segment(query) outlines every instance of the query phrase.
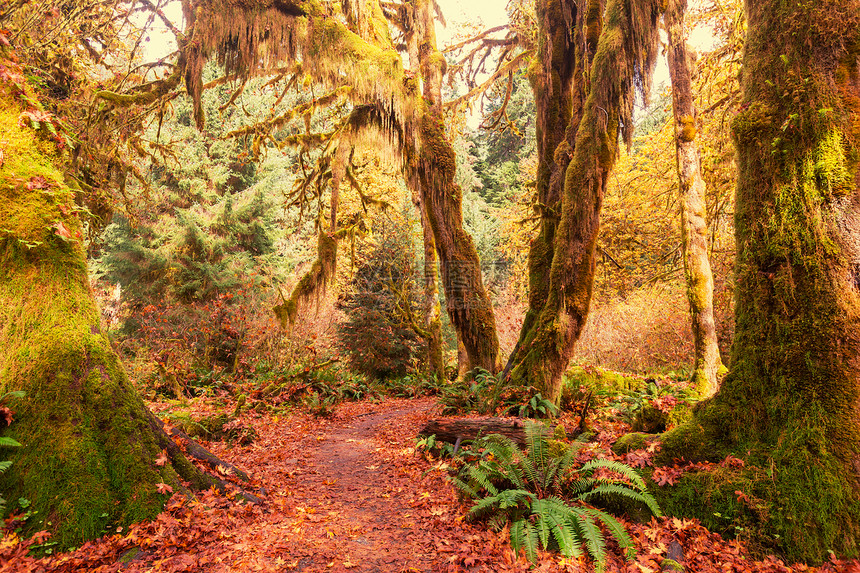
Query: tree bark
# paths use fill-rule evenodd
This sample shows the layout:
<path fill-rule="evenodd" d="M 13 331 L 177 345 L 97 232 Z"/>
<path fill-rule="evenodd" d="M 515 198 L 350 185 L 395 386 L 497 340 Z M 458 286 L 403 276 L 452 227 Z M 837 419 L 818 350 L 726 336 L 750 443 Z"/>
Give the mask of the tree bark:
<path fill-rule="evenodd" d="M 694 367 L 691 382 L 702 397 L 712 396 L 718 389 L 718 377 L 724 373 L 716 333 L 713 305 L 714 282 L 708 255 L 708 232 L 705 202 L 706 187 L 701 175 L 699 150 L 697 140 L 697 116 L 692 92 L 691 63 L 687 47 L 685 22 L 686 0 L 670 0 L 664 17 L 668 36 L 668 57 L 675 126 L 676 160 L 679 179 L 681 234 L 686 287 L 689 304 L 694 345 Z"/>
<path fill-rule="evenodd" d="M 609 175 L 616 159 L 620 133 L 629 142 L 632 132 L 632 108 L 635 85 L 646 86 L 656 57 L 658 3 L 654 1 L 632 2 L 625 0 L 610 0 L 606 6 L 605 19 L 597 40 L 597 46 L 588 77 L 589 85 L 581 119 L 576 127 L 575 145 L 568 151 L 572 156 L 566 170 L 560 205 L 560 219 L 551 247 L 553 251 L 546 300 L 528 331 L 523 333 L 509 369 L 511 380 L 516 383 L 533 385 L 540 389 L 545 397 L 557 401 L 561 391 L 562 375 L 567 366 L 588 314 L 592 292 L 600 211 Z M 592 31 L 584 17 L 579 25 L 584 26 L 586 38 Z"/>
<path fill-rule="evenodd" d="M 154 518 L 170 495 L 157 490 L 162 483 L 177 491 L 186 491 L 182 479 L 201 489 L 221 483 L 192 465 L 156 422 L 129 382 L 105 335 L 100 332 L 98 312 L 89 286 L 80 223 L 73 211 L 74 194 L 64 182 L 64 174 L 45 150 L 51 145 L 18 121 L 23 110 L 11 85 L 0 83 L 0 130 L 4 135 L 4 160 L 0 162 L 0 317 L 0 394 L 13 390 L 25 390 L 26 397 L 11 401 L 16 420 L 0 433 L 18 440 L 24 446 L 8 452 L 13 465 L 0 478 L 0 489 L 8 499 L 27 498 L 37 514 L 28 521 L 27 528 L 50 530 L 62 548 L 102 535 L 107 526 Z M 171 461 L 159 467 L 154 461 L 164 448 Z"/>
<path fill-rule="evenodd" d="M 435 238 L 428 217 L 423 193 L 420 188 L 420 177 L 414 172 L 406 175 L 413 194 L 413 200 L 420 214 L 424 252 L 424 295 L 423 314 L 427 345 L 427 366 L 441 384 L 445 379 L 445 364 L 442 339 L 441 309 L 437 279 L 438 261 Z M 416 30 L 411 30 L 407 35 L 407 50 L 413 73 L 420 74 L 419 36 Z"/>
<path fill-rule="evenodd" d="M 583 34 L 582 15 L 574 1 L 541 0 L 535 4 L 539 23 L 537 63 L 530 71 L 529 77 L 536 99 L 536 135 L 538 158 L 536 193 L 540 218 L 539 233 L 530 243 L 528 264 L 529 272 L 529 304 L 517 343 L 508 360 L 504 373 L 507 378 L 516 361 L 521 360 L 522 348 L 546 303 L 550 286 L 549 275 L 554 253 L 553 244 L 560 217 L 560 203 L 564 185 L 564 174 L 570 161 L 585 97 L 583 83 L 574 84 L 574 67 L 581 73 L 583 69 L 582 55 L 574 38 Z M 599 27 L 601 16 L 598 11 L 595 15 Z"/>
<path fill-rule="evenodd" d="M 737 488 L 754 494 L 767 519 L 759 524 L 755 540 L 794 559 L 822 561 L 830 551 L 856 556 L 860 539 L 860 298 L 860 112 L 860 0 L 801 3 L 765 0 L 746 3 L 748 28 L 743 64 L 741 110 L 731 123 L 738 151 L 739 176 L 736 199 L 736 323 L 730 371 L 716 396 L 699 411 L 692 422 L 665 435 L 661 457 L 693 459 L 734 454 L 745 458 L 745 472 L 733 483 L 727 475 L 726 495 Z M 704 498 L 694 512 L 701 516 L 712 510 Z"/>
<path fill-rule="evenodd" d="M 462 189 L 455 183 L 456 155 L 445 131 L 441 94 L 442 79 L 446 65 L 444 57 L 437 49 L 431 3 L 427 0 L 414 0 L 414 32 L 418 39 L 418 56 L 423 84 L 423 101 L 416 104 L 417 123 L 415 127 L 419 142 L 416 170 L 418 174 L 423 202 L 439 256 L 448 313 L 468 354 L 471 368 L 481 368 L 492 373 L 498 372 L 498 343 L 493 308 L 483 283 L 478 255 L 471 237 L 463 228 L 462 211 Z"/>

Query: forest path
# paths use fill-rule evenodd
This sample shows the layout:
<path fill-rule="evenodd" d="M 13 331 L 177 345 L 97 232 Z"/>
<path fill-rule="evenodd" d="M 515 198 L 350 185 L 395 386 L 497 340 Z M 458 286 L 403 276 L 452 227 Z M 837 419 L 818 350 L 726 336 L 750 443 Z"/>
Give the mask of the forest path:
<path fill-rule="evenodd" d="M 379 403 L 363 402 L 341 404 L 334 417 L 319 419 L 304 415 L 281 420 L 265 417 L 254 422 L 260 436 L 252 446 L 216 452 L 243 469 L 250 469 L 268 493 L 267 506 L 247 528 L 232 537 L 237 547 L 254 547 L 252 554 L 244 553 L 243 560 L 248 569 L 312 572 L 362 571 L 388 573 L 446 571 L 460 563 L 502 562 L 500 537 L 464 524 L 456 495 L 441 471 L 428 471 L 428 465 L 414 449 L 414 437 L 432 413 L 436 400 L 428 399 L 389 399 Z"/>
<path fill-rule="evenodd" d="M 431 467 L 414 446 L 416 433 L 434 412 L 435 399 L 425 398 L 340 403 L 332 417 L 322 419 L 294 410 L 275 415 L 246 412 L 240 420 L 257 431 L 257 439 L 246 447 L 219 442 L 204 443 L 215 454 L 252 475 L 252 488 L 265 490 L 261 504 L 240 503 L 231 495 L 225 496 L 212 490 L 201 492 L 192 500 L 177 492 L 154 520 L 118 528 L 74 551 L 38 560 L 26 556 L 26 546 L 15 542 L 5 548 L 0 543 L 0 573 L 48 572 L 65 573 L 134 573 L 153 572 L 172 573 L 301 572 L 305 573 L 522 572 L 530 567 L 523 562 L 514 563 L 505 536 L 462 521 L 466 508 L 460 502 L 443 469 Z M 194 404 L 195 415 L 210 415 L 223 411 L 224 405 L 200 402 Z M 157 404 L 157 412 L 169 409 L 171 405 Z"/>
<path fill-rule="evenodd" d="M 420 415 L 430 411 L 434 402 L 425 400 L 406 404 L 396 410 L 367 412 L 331 427 L 319 442 L 306 466 L 296 470 L 295 478 L 303 491 L 316 496 L 305 499 L 310 507 L 317 506 L 319 512 L 309 515 L 308 521 L 318 526 L 309 528 L 308 533 L 330 549 L 323 555 L 314 555 L 299 559 L 298 571 L 333 567 L 327 553 L 332 549 L 343 558 L 342 565 L 348 569 L 351 565 L 363 571 L 429 571 L 433 560 L 424 544 L 418 542 L 409 498 L 414 493 L 404 489 L 400 483 L 402 473 L 398 464 L 379 459 L 380 446 L 375 436 L 385 423 L 396 425 L 409 415 Z"/>

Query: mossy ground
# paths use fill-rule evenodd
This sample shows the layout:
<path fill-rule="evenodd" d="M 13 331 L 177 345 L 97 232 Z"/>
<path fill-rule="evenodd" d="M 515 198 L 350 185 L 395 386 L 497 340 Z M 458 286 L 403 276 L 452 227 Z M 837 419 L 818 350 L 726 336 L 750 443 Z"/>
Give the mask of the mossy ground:
<path fill-rule="evenodd" d="M 686 456 L 686 460 L 719 459 L 731 453 L 745 460 L 743 468 L 716 468 L 711 471 L 685 473 L 676 486 L 651 488 L 666 514 L 697 518 L 712 531 L 748 541 L 752 550 L 759 555 L 780 554 L 791 560 L 822 562 L 831 552 L 843 556 L 857 556 L 857 530 L 855 519 L 860 513 L 860 505 L 839 461 L 824 450 L 825 441 L 822 430 L 809 425 L 809 420 L 798 419 L 798 426 L 769 448 L 760 443 L 748 443 L 749 448 L 726 448 L 722 442 L 695 420 L 665 435 L 662 451 L 654 465 L 671 463 L 671 458 Z"/>

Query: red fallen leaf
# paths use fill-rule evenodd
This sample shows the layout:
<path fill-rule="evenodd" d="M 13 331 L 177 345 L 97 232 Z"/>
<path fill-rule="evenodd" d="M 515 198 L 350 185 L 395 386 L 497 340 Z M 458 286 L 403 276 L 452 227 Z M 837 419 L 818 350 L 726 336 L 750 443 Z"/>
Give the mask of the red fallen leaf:
<path fill-rule="evenodd" d="M 63 216 L 68 216 L 71 212 L 69 207 L 66 205 L 59 205 L 59 209 Z"/>
<path fill-rule="evenodd" d="M 0 32 L 0 46 L 11 46 L 11 43 L 3 32 Z"/>
<path fill-rule="evenodd" d="M 163 483 L 159 483 L 158 485 L 157 483 L 157 489 L 158 493 L 162 494 L 169 493 L 173 493 L 173 491 L 172 487 L 168 485 Z"/>
<path fill-rule="evenodd" d="M 43 189 L 47 189 L 51 187 L 51 183 L 42 176 L 34 176 L 29 179 L 25 186 L 28 190 Z"/>
<path fill-rule="evenodd" d="M 679 468 L 665 467 L 657 467 L 652 474 L 652 478 L 659 486 L 674 485 L 679 481 L 680 477 L 683 473 L 683 470 Z"/>
<path fill-rule="evenodd" d="M 157 466 L 161 467 L 165 465 L 169 460 L 165 450 L 162 450 L 158 457 L 156 458 L 155 463 Z"/>
<path fill-rule="evenodd" d="M 32 540 L 37 544 L 45 543 L 43 542 L 52 536 L 52 535 L 49 531 L 43 530 L 36 533 L 32 536 Z"/>
<path fill-rule="evenodd" d="M 744 461 L 738 458 L 729 455 L 719 464 L 724 467 L 728 467 L 739 468 L 744 467 L 745 463 Z"/>
<path fill-rule="evenodd" d="M 653 454 L 648 452 L 645 450 L 635 450 L 626 454 L 625 459 L 626 463 L 634 467 L 639 468 L 652 465 Z"/>
<path fill-rule="evenodd" d="M 68 240 L 72 238 L 72 235 L 62 222 L 58 222 L 54 224 L 55 234 L 63 239 Z"/>
<path fill-rule="evenodd" d="M 13 416 L 13 412 L 9 408 L 4 406 L 0 406 L 0 417 L 6 421 L 6 426 L 10 425 L 14 419 Z"/>

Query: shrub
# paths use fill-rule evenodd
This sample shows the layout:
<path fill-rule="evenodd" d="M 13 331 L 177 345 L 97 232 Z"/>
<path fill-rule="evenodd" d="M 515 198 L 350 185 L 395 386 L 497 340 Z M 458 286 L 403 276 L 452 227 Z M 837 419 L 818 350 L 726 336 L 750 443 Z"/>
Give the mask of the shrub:
<path fill-rule="evenodd" d="M 525 428 L 527 451 L 522 451 L 512 440 L 496 434 L 476 441 L 472 446 L 484 452 L 476 462 L 466 465 L 452 482 L 464 493 L 478 500 L 469 513 L 471 519 L 489 518 L 498 526 L 510 521 L 510 539 L 515 552 L 524 549 L 528 560 L 536 562 L 538 543 L 546 549 L 557 549 L 567 557 L 581 555 L 583 546 L 595 561 L 599 571 L 603 571 L 606 556 L 605 537 L 599 526 L 604 526 L 628 557 L 632 556 L 633 544 L 622 524 L 606 511 L 585 504 L 592 501 L 628 500 L 646 506 L 656 515 L 661 515 L 656 502 L 647 491 L 643 479 L 629 466 L 613 460 L 593 459 L 579 466 L 577 454 L 584 443 L 574 442 L 560 455 L 553 455 L 549 431 L 542 423 L 527 423 Z"/>
<path fill-rule="evenodd" d="M 408 225 L 404 222 L 395 222 L 385 232 L 377 235 L 378 242 L 371 250 L 367 258 L 358 268 L 350 284 L 349 292 L 341 298 L 340 305 L 348 319 L 338 326 L 338 347 L 347 357 L 351 368 L 376 379 L 402 377 L 414 368 L 421 356 L 423 343 L 408 323 L 407 315 L 418 304 L 418 289 L 414 279 L 413 252 Z"/>

